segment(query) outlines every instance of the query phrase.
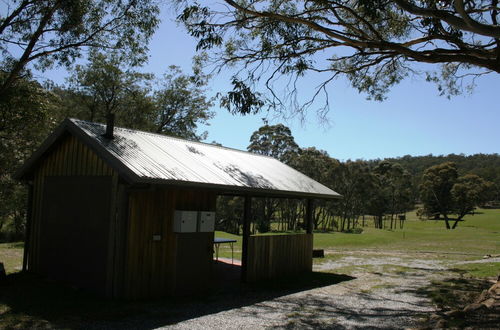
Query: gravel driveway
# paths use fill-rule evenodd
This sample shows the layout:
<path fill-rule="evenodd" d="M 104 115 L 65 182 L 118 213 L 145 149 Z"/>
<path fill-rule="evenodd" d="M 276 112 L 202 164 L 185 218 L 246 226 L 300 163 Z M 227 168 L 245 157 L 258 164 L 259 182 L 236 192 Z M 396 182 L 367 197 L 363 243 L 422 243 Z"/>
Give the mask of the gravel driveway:
<path fill-rule="evenodd" d="M 428 285 L 433 280 L 442 279 L 449 274 L 447 268 L 458 261 L 449 261 L 434 260 L 430 255 L 386 254 L 377 252 L 359 253 L 350 253 L 343 252 L 337 256 L 333 251 L 327 251 L 331 257 L 314 266 L 316 271 L 340 274 L 346 272 L 353 277 L 339 283 L 261 300 L 254 296 L 247 304 L 243 300 L 238 308 L 221 308 L 220 311 L 203 313 L 199 310 L 191 317 L 186 317 L 183 321 L 160 328 L 167 329 L 259 329 L 279 328 L 350 329 L 354 328 L 397 329 L 417 327 L 424 314 L 435 312 L 435 308 L 427 297 L 419 293 L 418 289 Z M 196 309 L 203 309 L 202 305 Z"/>

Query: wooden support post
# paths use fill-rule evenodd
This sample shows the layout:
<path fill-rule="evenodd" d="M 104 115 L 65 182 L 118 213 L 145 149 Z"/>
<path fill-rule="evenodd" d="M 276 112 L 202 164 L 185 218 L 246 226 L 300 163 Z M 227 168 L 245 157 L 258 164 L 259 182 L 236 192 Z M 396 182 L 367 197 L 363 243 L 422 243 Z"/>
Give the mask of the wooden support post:
<path fill-rule="evenodd" d="M 23 259 L 22 270 L 23 272 L 27 271 L 28 267 L 28 261 L 29 255 L 31 230 L 33 202 L 33 184 L 30 182 L 28 185 L 28 194 L 26 222 L 25 237 L 24 249 L 23 254 Z"/>
<path fill-rule="evenodd" d="M 307 199 L 306 202 L 306 231 L 308 234 L 312 234 L 313 230 L 313 224 L 314 226 L 313 219 L 313 200 L 311 199 Z"/>
<path fill-rule="evenodd" d="M 249 195 L 245 195 L 244 200 L 243 228 L 242 251 L 241 275 L 241 282 L 245 283 L 247 281 L 248 249 L 248 244 L 250 233 L 251 211 L 251 201 L 252 197 Z"/>

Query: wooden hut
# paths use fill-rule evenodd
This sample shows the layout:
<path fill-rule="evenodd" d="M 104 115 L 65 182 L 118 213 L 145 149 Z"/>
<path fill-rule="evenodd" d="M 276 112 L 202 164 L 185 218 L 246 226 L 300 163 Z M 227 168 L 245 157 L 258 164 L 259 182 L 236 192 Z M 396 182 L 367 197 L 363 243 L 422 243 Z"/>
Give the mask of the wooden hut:
<path fill-rule="evenodd" d="M 155 134 L 67 118 L 48 138 L 17 173 L 17 178 L 29 184 L 29 204 L 26 240 L 23 269 L 90 290 L 109 297 L 142 298 L 192 292 L 208 287 L 210 282 L 214 233 L 213 227 L 217 195 L 226 194 L 245 196 L 242 274 L 244 280 L 253 280 L 264 277 L 279 276 L 283 270 L 280 265 L 286 264 L 286 272 L 312 270 L 312 237 L 311 204 L 313 199 L 339 198 L 337 193 L 273 158 L 232 149 Z M 307 199 L 309 219 L 307 234 L 272 239 L 249 236 L 249 216 L 252 197 L 278 197 Z M 285 247 L 288 252 L 270 258 L 274 247 Z"/>

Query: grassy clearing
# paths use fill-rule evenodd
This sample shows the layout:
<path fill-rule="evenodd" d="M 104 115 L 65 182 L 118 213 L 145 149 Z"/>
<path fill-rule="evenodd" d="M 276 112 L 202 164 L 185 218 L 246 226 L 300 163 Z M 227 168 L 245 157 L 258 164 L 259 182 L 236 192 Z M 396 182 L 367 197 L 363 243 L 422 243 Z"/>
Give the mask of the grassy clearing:
<path fill-rule="evenodd" d="M 492 262 L 490 263 L 472 263 L 468 264 L 456 265 L 452 270 L 469 276 L 474 278 L 478 278 L 495 277 L 500 275 L 500 262 Z"/>
<path fill-rule="evenodd" d="M 415 253 L 428 252 L 434 255 L 442 254 L 441 258 L 465 260 L 475 259 L 479 256 L 483 256 L 487 254 L 495 255 L 500 254 L 500 210 L 481 209 L 476 214 L 466 216 L 464 221 L 460 223 L 455 230 L 447 230 L 443 221 L 427 220 L 423 221 L 418 219 L 414 212 L 408 213 L 404 228 L 395 230 L 381 229 L 376 229 L 372 227 L 365 227 L 362 234 L 352 234 L 333 232 L 326 233 L 316 232 L 314 236 L 314 248 L 319 249 L 344 250 L 356 250 L 365 249 L 384 250 L 390 252 L 406 252 Z M 223 232 L 217 231 L 214 236 L 236 239 L 234 246 L 236 260 L 241 257 L 241 236 L 234 235 Z M 223 244 L 220 248 L 220 257 L 231 257 L 231 251 L 229 245 Z M 423 256 L 427 258 L 431 256 Z"/>
<path fill-rule="evenodd" d="M 358 249 L 362 248 L 373 249 L 381 249 L 405 252 L 431 252 L 436 253 L 473 255 L 500 254 L 500 210 L 481 210 L 476 214 L 465 217 L 465 221 L 460 223 L 455 230 L 447 230 L 443 222 L 431 220 L 421 221 L 412 213 L 408 213 L 404 229 L 390 230 L 365 227 L 364 232 L 360 234 L 330 233 L 315 233 L 314 238 L 314 248 L 335 249 Z"/>

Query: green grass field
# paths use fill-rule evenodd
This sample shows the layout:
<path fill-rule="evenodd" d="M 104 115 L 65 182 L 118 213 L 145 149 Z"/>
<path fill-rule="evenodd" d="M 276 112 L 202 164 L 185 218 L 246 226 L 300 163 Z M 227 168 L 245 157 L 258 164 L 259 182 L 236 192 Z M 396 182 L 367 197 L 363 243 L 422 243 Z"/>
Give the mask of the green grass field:
<path fill-rule="evenodd" d="M 341 248 L 345 249 L 354 248 L 389 249 L 396 251 L 418 251 L 483 255 L 500 253 L 500 210 L 481 210 L 477 213 L 466 217 L 464 222 L 459 223 L 458 228 L 451 230 L 447 230 L 443 221 L 428 220 L 422 221 L 417 219 L 414 213 L 409 213 L 403 229 L 392 230 L 376 229 L 372 227 L 365 227 L 363 234 L 349 234 L 339 233 L 315 234 L 314 243 L 315 247 L 328 249 L 332 248 L 336 249 Z"/>
<path fill-rule="evenodd" d="M 326 233 L 318 232 L 314 234 L 314 249 L 348 250 L 370 249 L 379 250 L 385 250 L 395 252 L 428 252 L 441 254 L 456 255 L 461 259 L 468 255 L 476 257 L 489 254 L 493 255 L 500 254 L 500 210 L 481 209 L 473 215 L 466 216 L 464 221 L 459 223 L 456 229 L 447 230 L 443 221 L 427 220 L 423 221 L 418 219 L 414 212 L 407 214 L 407 220 L 403 229 L 392 230 L 384 229 L 376 229 L 371 225 L 365 228 L 362 234 L 350 234 L 334 232 Z M 215 237 L 233 238 L 239 241 L 234 245 L 236 259 L 241 257 L 241 237 L 223 232 L 217 231 Z M 230 257 L 230 246 L 221 245 L 220 255 L 224 257 Z"/>

